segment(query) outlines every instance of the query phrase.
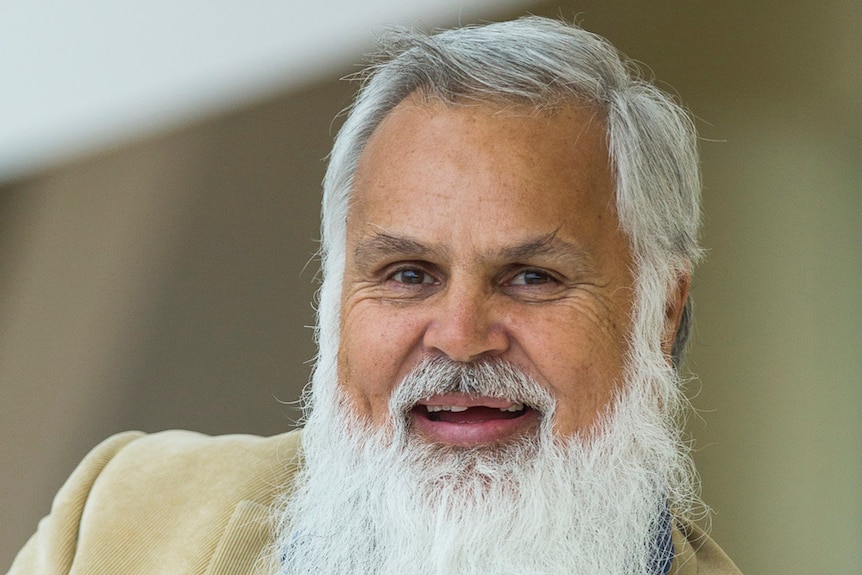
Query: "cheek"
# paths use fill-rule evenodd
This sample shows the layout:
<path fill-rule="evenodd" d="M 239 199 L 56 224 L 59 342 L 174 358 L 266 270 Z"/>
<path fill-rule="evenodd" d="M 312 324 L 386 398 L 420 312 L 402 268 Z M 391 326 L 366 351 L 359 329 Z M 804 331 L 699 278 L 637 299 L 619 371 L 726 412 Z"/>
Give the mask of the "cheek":
<path fill-rule="evenodd" d="M 338 361 L 339 382 L 350 398 L 358 412 L 381 424 L 387 416 L 389 398 L 393 390 L 412 366 L 411 358 L 415 356 L 416 327 L 413 322 L 401 321 L 396 317 L 373 310 L 366 312 L 357 309 L 346 315 L 342 323 Z"/>
<path fill-rule="evenodd" d="M 554 423 L 555 430 L 561 435 L 570 435 L 589 428 L 606 409 L 623 378 L 623 370 L 626 336 L 607 322 L 598 323 L 587 321 L 582 313 L 575 317 L 559 314 L 544 321 L 533 321 L 533 329 L 524 330 L 520 338 L 522 351 L 530 365 L 530 369 L 538 374 L 540 381 L 549 387 L 557 400 L 557 411 Z M 544 329 L 535 329 L 541 325 Z"/>

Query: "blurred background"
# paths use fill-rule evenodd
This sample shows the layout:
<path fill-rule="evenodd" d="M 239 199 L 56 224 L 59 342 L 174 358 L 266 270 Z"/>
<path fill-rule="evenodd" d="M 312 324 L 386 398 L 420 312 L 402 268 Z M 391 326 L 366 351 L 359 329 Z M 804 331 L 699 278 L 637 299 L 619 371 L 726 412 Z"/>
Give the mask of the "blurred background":
<path fill-rule="evenodd" d="M 312 338 L 320 187 L 327 151 L 356 86 L 338 79 L 355 71 L 385 23 L 401 23 L 429 29 L 536 13 L 573 19 L 610 39 L 693 111 L 702 137 L 706 261 L 695 276 L 696 332 L 687 367 L 699 377 L 688 386 L 696 411 L 689 420 L 706 500 L 714 509 L 712 534 L 747 574 L 862 573 L 862 146 L 862 10 L 857 0 L 744 1 L 620 0 L 527 1 L 453 0 L 296 3 L 272 0 L 238 2 L 65 0 L 36 3 L 10 0 L 0 10 L 0 570 L 4 569 L 50 507 L 52 496 L 84 454 L 104 437 L 121 430 L 183 428 L 209 433 L 277 434 L 295 425 L 297 399 L 315 353 Z"/>

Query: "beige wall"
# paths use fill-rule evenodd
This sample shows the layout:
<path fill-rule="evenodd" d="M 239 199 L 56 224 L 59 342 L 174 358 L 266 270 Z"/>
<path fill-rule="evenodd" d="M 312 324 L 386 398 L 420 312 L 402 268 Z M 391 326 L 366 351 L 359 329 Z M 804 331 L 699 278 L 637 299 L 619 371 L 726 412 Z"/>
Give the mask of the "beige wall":
<path fill-rule="evenodd" d="M 315 248 L 318 190 L 330 137 L 330 118 L 347 103 L 350 86 L 332 81 L 16 183 L 0 191 L 0 570 L 48 508 L 51 495 L 87 449 L 106 435 L 124 429 L 192 428 L 209 433 L 237 432 L 274 433 L 289 426 L 297 410 L 281 402 L 295 399 L 314 353 L 310 331 L 315 265 L 305 266 Z M 747 573 L 852 573 L 862 571 L 862 293 L 862 76 L 860 72 L 859 7 L 849 0 L 818 2 L 650 2 L 596 0 L 572 3 L 562 13 L 605 35 L 674 89 L 696 114 L 702 137 L 706 213 L 704 243 L 711 253 L 696 278 L 697 328 L 689 366 L 700 378 L 690 386 L 698 413 L 691 421 L 706 499 L 715 509 L 713 533 Z M 539 5 L 532 11 L 559 14 L 556 3 Z"/>

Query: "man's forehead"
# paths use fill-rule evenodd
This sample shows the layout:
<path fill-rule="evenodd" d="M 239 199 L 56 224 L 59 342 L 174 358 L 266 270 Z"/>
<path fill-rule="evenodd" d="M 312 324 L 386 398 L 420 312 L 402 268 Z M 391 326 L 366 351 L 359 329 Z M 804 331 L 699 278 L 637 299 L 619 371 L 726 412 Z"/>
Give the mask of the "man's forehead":
<path fill-rule="evenodd" d="M 431 139 L 449 151 L 450 158 L 466 157 L 476 150 L 505 147 L 509 159 L 498 167 L 501 172 L 518 165 L 518 158 L 529 167 L 537 160 L 544 162 L 548 171 L 555 171 L 565 165 L 576 165 L 581 174 L 596 174 L 603 179 L 610 173 L 608 146 L 604 113 L 595 106 L 574 99 L 547 107 L 506 102 L 471 100 L 444 101 L 414 93 L 404 99 L 387 113 L 374 130 L 360 153 L 351 193 L 351 202 L 362 201 L 356 184 L 357 180 L 372 179 L 393 164 L 392 160 L 412 155 L 429 154 L 421 145 Z M 543 144 L 554 141 L 552 148 Z"/>
<path fill-rule="evenodd" d="M 445 260 L 444 246 L 472 251 L 473 256 L 493 261 L 539 257 L 557 259 L 588 249 L 607 224 L 616 227 L 613 178 L 610 173 L 604 127 L 592 109 L 582 106 L 538 112 L 532 108 L 503 108 L 496 104 L 453 105 L 411 97 L 399 104 L 375 130 L 360 158 L 348 208 L 347 221 L 352 253 L 358 260 L 377 259 L 363 256 L 397 252 L 419 258 L 436 250 L 435 256 Z"/>

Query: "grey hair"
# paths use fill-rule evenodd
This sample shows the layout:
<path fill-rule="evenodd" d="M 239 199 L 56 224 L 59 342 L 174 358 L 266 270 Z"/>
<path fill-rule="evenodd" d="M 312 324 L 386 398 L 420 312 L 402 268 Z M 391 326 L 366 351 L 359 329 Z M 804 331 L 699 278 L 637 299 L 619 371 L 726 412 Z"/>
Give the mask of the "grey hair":
<path fill-rule="evenodd" d="M 403 31 L 382 38 L 380 51 L 368 69 L 352 110 L 336 138 L 324 184 L 321 254 L 324 280 L 318 310 L 318 336 L 322 363 L 334 361 L 338 344 L 340 294 L 345 260 L 347 216 L 353 177 L 365 144 L 385 116 L 405 98 L 416 91 L 425 97 L 453 104 L 469 101 L 532 106 L 538 111 L 574 101 L 597 107 L 605 118 L 612 172 L 616 180 L 616 199 L 621 228 L 630 240 L 640 276 L 649 268 L 649 285 L 667 295 L 683 273 L 689 273 L 701 254 L 698 242 L 700 219 L 700 185 L 695 130 L 689 116 L 672 99 L 638 76 L 636 69 L 603 38 L 563 22 L 539 17 L 526 17 L 517 20 L 451 30 L 432 35 Z M 676 367 L 681 360 L 690 334 L 691 304 L 687 302 L 671 354 Z M 334 366 L 317 366 L 326 371 Z"/>

